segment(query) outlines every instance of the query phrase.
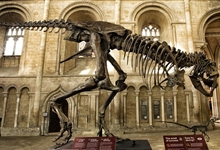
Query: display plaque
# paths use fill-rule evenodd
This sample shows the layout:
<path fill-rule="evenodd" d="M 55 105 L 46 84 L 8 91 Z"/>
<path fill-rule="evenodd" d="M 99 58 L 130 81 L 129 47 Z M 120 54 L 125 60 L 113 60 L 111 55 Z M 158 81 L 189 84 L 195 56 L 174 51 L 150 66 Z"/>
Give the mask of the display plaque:
<path fill-rule="evenodd" d="M 115 150 L 116 148 L 116 137 L 76 137 L 73 144 L 72 150 Z"/>
<path fill-rule="evenodd" d="M 209 150 L 205 141 L 203 135 L 169 135 L 167 136 L 163 136 L 165 148 L 165 150 Z"/>
<path fill-rule="evenodd" d="M 154 100 L 153 104 L 154 112 L 154 119 L 160 119 L 160 101 L 158 100 Z"/>

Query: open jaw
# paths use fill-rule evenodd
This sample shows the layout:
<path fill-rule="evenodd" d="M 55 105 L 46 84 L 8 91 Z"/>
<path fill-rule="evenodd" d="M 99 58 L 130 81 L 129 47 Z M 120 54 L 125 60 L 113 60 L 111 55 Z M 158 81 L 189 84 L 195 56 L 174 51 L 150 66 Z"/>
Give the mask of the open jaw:
<path fill-rule="evenodd" d="M 198 90 L 203 94 L 208 97 L 212 97 L 213 96 L 213 92 L 217 87 L 218 85 L 217 80 L 219 76 L 219 75 L 217 72 L 216 74 L 205 78 L 205 77 L 194 76 L 190 76 L 190 78 L 192 82 L 192 83 L 197 90 Z"/>

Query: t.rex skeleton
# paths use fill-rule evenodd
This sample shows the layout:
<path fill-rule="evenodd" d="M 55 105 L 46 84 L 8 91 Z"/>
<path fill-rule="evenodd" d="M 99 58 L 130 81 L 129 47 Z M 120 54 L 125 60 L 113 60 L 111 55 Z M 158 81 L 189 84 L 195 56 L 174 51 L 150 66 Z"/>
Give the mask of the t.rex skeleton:
<path fill-rule="evenodd" d="M 63 134 L 63 132 L 68 131 L 68 136 L 64 139 L 66 144 L 72 136 L 71 128 L 72 124 L 63 113 L 57 105 L 61 103 L 67 98 L 84 91 L 90 91 L 96 88 L 110 90 L 112 92 L 104 104 L 100 107 L 99 114 L 100 127 L 99 136 L 103 128 L 106 135 L 109 136 L 113 135 L 108 129 L 104 120 L 105 112 L 108 106 L 117 93 L 126 89 L 127 85 L 124 83 L 126 79 L 127 75 L 116 61 L 110 54 L 110 50 L 124 50 L 124 57 L 127 57 L 127 63 L 131 56 L 131 63 L 134 68 L 139 67 L 139 71 L 146 83 L 147 87 L 151 88 L 151 81 L 162 88 L 165 86 L 170 86 L 179 85 L 184 86 L 184 69 L 194 66 L 189 76 L 195 88 L 206 96 L 213 96 L 213 91 L 217 86 L 217 79 L 219 75 L 217 71 L 216 63 L 206 58 L 205 54 L 198 52 L 188 54 L 179 50 L 172 48 L 165 42 L 153 41 L 145 37 L 136 34 L 132 34 L 131 30 L 126 29 L 122 26 L 102 21 L 89 21 L 73 22 L 69 20 L 52 20 L 48 21 L 42 21 L 19 23 L 0 23 L 0 26 L 4 26 L 8 28 L 21 28 L 25 29 L 43 31 L 45 32 L 52 29 L 48 32 L 52 32 L 57 27 L 59 33 L 60 30 L 70 31 L 70 35 L 63 39 L 70 41 L 79 42 L 83 41 L 87 42 L 85 48 L 72 56 L 62 61 L 62 63 L 76 56 L 87 54 L 92 51 L 94 51 L 96 58 L 96 69 L 95 76 L 89 78 L 83 83 L 79 85 L 70 91 L 58 97 L 53 98 L 51 101 L 54 110 L 58 115 L 63 126 L 60 135 L 57 139 L 59 139 Z M 110 80 L 107 65 L 107 60 L 111 63 L 118 73 L 118 79 L 114 86 Z M 210 91 L 205 90 L 204 85 L 209 87 Z M 169 73 L 173 68 L 173 74 Z"/>

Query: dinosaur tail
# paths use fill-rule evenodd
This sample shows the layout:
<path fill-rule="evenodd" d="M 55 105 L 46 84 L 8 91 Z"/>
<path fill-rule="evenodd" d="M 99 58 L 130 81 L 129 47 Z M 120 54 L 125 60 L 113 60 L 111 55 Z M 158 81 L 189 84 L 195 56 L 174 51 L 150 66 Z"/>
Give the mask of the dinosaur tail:
<path fill-rule="evenodd" d="M 53 20 L 45 21 L 47 20 L 42 21 L 38 21 L 30 22 L 32 21 L 21 23 L 8 23 L 2 22 L 1 21 L 0 26 L 3 26 L 7 28 L 21 28 L 29 30 L 42 31 L 42 30 L 47 33 L 48 29 L 52 29 L 49 31 L 51 32 L 56 28 L 58 28 L 58 32 L 57 30 L 56 33 L 59 32 L 60 29 L 65 29 L 65 31 L 68 30 L 72 30 L 73 28 L 74 27 L 72 22 L 70 21 L 72 20 L 68 20 L 66 21 L 62 19 L 60 20 L 55 19 L 57 20 Z"/>

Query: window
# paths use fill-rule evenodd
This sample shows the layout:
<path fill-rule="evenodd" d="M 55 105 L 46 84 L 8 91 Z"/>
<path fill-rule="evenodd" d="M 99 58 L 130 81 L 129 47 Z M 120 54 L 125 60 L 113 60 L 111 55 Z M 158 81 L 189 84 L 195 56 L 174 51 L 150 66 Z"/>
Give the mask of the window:
<path fill-rule="evenodd" d="M 6 56 L 17 56 L 21 55 L 23 44 L 24 34 L 24 30 L 21 28 L 9 28 L 6 33 L 5 40 L 5 47 L 3 55 Z"/>
<path fill-rule="evenodd" d="M 159 27 L 155 26 L 157 25 L 153 25 L 149 24 L 151 25 L 145 26 L 142 30 L 142 36 L 145 36 L 151 39 L 151 40 L 158 41 L 160 37 L 160 32 Z"/>

